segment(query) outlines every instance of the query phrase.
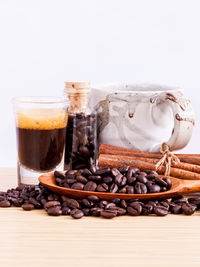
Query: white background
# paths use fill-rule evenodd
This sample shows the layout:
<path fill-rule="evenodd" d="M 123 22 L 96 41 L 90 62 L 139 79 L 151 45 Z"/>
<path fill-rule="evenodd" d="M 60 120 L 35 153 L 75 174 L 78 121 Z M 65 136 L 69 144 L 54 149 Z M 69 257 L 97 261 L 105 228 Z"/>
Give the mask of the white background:
<path fill-rule="evenodd" d="M 199 153 L 200 149 L 200 21 L 200 0 L 195 0 L 40 0 L 0 0 L 0 146 L 0 167 L 16 166 L 16 148 L 14 119 L 10 100 L 13 96 L 30 95 L 61 95 L 65 80 L 89 80 L 94 83 L 99 82 L 148 82 L 179 86 L 185 90 L 185 94 L 192 100 L 196 115 L 196 126 L 192 140 L 184 151 L 190 153 Z"/>

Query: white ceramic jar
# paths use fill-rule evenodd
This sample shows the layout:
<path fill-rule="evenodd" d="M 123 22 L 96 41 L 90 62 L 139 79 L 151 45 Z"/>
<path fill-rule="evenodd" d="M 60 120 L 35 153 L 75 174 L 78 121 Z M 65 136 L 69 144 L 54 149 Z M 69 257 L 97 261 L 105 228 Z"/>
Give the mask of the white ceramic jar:
<path fill-rule="evenodd" d="M 190 100 L 187 99 L 180 88 L 151 84 L 124 84 L 117 83 L 113 84 L 105 84 L 93 86 L 90 102 L 90 106 L 96 109 L 98 114 L 98 136 L 99 142 L 107 144 L 146 151 L 152 151 L 157 152 L 163 142 L 167 142 L 171 150 L 177 150 L 186 146 L 191 138 L 194 125 L 194 112 Z"/>

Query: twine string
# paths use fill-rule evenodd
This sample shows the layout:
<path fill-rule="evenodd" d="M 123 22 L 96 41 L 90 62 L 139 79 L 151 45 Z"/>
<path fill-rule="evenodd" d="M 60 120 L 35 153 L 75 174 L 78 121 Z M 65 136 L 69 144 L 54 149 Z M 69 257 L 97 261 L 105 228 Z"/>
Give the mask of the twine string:
<path fill-rule="evenodd" d="M 159 168 L 165 166 L 165 175 L 170 175 L 171 165 L 173 162 L 176 163 L 180 163 L 180 161 L 178 157 L 170 151 L 168 144 L 164 142 L 161 146 L 160 149 L 160 153 L 163 155 L 161 159 L 155 165 L 157 171 L 158 169 Z"/>

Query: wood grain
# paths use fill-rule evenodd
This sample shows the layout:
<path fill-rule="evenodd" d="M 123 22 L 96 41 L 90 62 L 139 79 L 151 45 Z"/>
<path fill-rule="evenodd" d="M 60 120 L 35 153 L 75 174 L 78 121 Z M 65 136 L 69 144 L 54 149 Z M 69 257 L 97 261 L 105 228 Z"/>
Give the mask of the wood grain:
<path fill-rule="evenodd" d="M 108 220 L 94 217 L 86 217 L 80 220 L 74 220 L 67 216 L 55 217 L 47 216 L 43 210 L 36 210 L 28 212 L 22 211 L 21 208 L 2 208 L 0 211 L 0 267 L 11 267 L 54 266 L 75 267 L 82 266 L 91 267 L 145 266 L 200 266 L 200 255 L 199 251 L 200 245 L 200 229 L 199 224 L 200 218 L 198 213 L 192 216 L 172 215 L 163 218 L 151 216 L 129 217 L 130 216 L 119 217 L 112 220 Z M 13 169 L 0 169 L 0 190 L 16 185 L 16 171 Z"/>

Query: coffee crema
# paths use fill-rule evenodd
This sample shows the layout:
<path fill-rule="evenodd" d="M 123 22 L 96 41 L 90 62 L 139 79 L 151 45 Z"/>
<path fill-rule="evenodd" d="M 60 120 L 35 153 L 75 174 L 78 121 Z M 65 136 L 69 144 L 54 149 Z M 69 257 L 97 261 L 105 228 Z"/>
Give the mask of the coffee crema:
<path fill-rule="evenodd" d="M 65 141 L 67 121 L 67 114 L 62 110 L 54 110 L 48 109 L 46 110 L 31 110 L 17 113 L 17 128 L 16 126 L 18 145 L 18 156 L 20 164 L 26 168 L 31 169 L 37 171 L 47 171 L 52 170 L 61 163 L 63 155 L 65 145 Z"/>

